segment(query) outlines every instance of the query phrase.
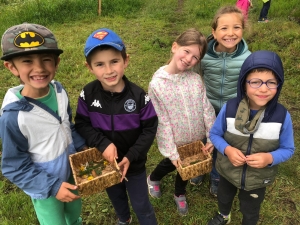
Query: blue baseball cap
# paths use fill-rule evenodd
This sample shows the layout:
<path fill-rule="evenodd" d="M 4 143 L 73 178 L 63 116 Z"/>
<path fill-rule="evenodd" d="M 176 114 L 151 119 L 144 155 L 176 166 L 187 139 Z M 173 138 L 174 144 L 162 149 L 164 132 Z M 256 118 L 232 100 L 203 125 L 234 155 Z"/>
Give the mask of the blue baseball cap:
<path fill-rule="evenodd" d="M 122 40 L 116 33 L 109 29 L 105 28 L 102 28 L 95 31 L 87 38 L 84 50 L 84 55 L 87 57 L 91 51 L 97 47 L 104 45 L 108 45 L 113 47 L 119 51 L 121 51 L 126 48 Z"/>

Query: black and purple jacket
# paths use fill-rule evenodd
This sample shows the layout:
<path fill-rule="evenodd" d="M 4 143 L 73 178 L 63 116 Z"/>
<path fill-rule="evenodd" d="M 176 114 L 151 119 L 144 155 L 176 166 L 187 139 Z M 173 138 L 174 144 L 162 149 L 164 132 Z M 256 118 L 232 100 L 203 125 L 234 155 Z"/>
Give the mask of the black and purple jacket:
<path fill-rule="evenodd" d="M 128 80 L 124 75 L 125 87 L 121 93 L 113 93 L 104 90 L 99 80 L 93 81 L 86 85 L 83 89 L 78 100 L 78 104 L 75 119 L 75 126 L 78 133 L 85 138 L 89 147 L 94 147 L 103 152 L 109 144 L 114 143 L 117 149 L 119 163 L 125 155 L 131 163 L 126 175 L 135 175 L 144 171 L 147 158 L 147 154 L 152 144 L 156 134 L 158 122 L 157 116 L 151 101 L 144 90 Z"/>

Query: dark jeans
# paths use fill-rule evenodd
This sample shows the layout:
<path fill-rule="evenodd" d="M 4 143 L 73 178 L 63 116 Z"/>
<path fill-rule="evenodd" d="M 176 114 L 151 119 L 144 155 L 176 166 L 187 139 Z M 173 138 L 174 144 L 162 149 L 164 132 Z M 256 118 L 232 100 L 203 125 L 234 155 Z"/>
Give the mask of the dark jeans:
<path fill-rule="evenodd" d="M 147 183 L 146 170 L 142 173 L 137 175 L 131 176 L 127 176 L 128 182 L 123 179 L 123 182 L 110 187 L 106 189 L 106 191 L 112 203 L 118 217 L 120 221 L 125 222 L 130 218 L 130 208 L 129 208 L 127 192 L 128 192 L 129 197 L 133 210 L 136 214 L 140 225 L 157 225 L 157 222 L 154 210 L 149 200 Z"/>
<path fill-rule="evenodd" d="M 270 9 L 271 0 L 267 1 L 269 2 L 263 3 L 263 6 L 260 13 L 259 20 L 266 20 L 268 15 L 269 7 Z"/>
<path fill-rule="evenodd" d="M 212 171 L 210 173 L 210 179 L 213 180 L 219 180 L 220 178 L 220 176 L 215 167 L 216 160 L 217 158 L 217 153 L 218 151 L 215 147 L 213 150 L 213 158 L 212 167 Z"/>
<path fill-rule="evenodd" d="M 150 176 L 150 180 L 155 181 L 160 181 L 164 176 L 173 171 L 176 170 L 176 167 L 174 166 L 169 158 L 165 158 L 159 163 L 151 174 Z M 188 181 L 183 181 L 179 173 L 177 172 L 175 183 L 175 194 L 176 196 L 183 195 L 186 193 L 186 188 Z"/>
<path fill-rule="evenodd" d="M 240 204 L 240 210 L 243 216 L 242 225 L 256 225 L 259 219 L 259 215 L 260 209 L 261 204 L 264 199 L 266 188 L 261 188 L 249 191 L 244 191 L 246 190 L 239 189 L 229 182 L 224 177 L 220 176 L 220 180 L 219 182 L 217 198 L 218 198 L 218 202 L 219 212 L 224 215 L 228 215 L 230 213 L 233 201 L 238 189 L 239 191 L 238 196 Z"/>

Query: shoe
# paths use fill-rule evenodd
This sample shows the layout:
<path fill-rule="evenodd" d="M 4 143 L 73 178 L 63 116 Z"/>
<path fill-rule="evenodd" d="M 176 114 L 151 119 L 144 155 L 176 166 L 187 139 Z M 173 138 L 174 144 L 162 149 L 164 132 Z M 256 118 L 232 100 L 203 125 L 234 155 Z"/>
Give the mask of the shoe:
<path fill-rule="evenodd" d="M 116 225 L 128 225 L 132 222 L 132 218 L 130 215 L 130 217 L 127 221 L 123 222 L 122 222 L 118 219 L 116 223 Z"/>
<path fill-rule="evenodd" d="M 267 23 L 271 21 L 267 19 L 266 19 L 262 19 L 257 21 L 260 23 Z"/>
<path fill-rule="evenodd" d="M 226 218 L 218 212 L 216 216 L 214 217 L 209 221 L 208 221 L 207 225 L 222 225 L 229 224 L 231 220 L 231 214 L 229 214 L 228 218 Z"/>
<path fill-rule="evenodd" d="M 150 179 L 150 175 L 147 177 L 148 191 L 151 197 L 156 198 L 160 198 L 161 196 L 160 185 L 160 181 L 151 181 Z"/>
<path fill-rule="evenodd" d="M 187 214 L 188 210 L 188 204 L 187 204 L 185 195 L 181 195 L 178 197 L 174 195 L 174 200 L 176 204 L 177 208 L 178 211 L 180 215 L 185 216 Z"/>
<path fill-rule="evenodd" d="M 202 183 L 204 179 L 205 175 L 200 175 L 200 176 L 192 178 L 191 180 L 190 178 L 190 184 L 200 186 Z"/>
<path fill-rule="evenodd" d="M 217 197 L 218 188 L 219 182 L 219 180 L 211 180 L 210 183 L 210 194 L 214 196 L 215 197 Z"/>

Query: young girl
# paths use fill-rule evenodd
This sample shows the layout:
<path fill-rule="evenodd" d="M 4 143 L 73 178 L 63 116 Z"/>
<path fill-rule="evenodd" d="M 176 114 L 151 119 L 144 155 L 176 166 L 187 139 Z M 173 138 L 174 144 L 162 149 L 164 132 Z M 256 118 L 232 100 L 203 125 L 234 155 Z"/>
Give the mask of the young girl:
<path fill-rule="evenodd" d="M 251 54 L 245 41 L 243 38 L 243 31 L 245 27 L 244 17 L 242 11 L 235 6 L 225 6 L 218 10 L 212 22 L 212 34 L 209 38 L 208 49 L 201 63 L 200 72 L 203 76 L 207 92 L 207 96 L 214 108 L 217 116 L 223 104 L 228 100 L 236 96 L 236 88 L 240 70 L 243 63 L 247 56 Z M 217 153 L 216 149 L 213 150 L 213 168 L 210 174 L 210 193 L 216 197 L 217 193 L 219 179 L 219 175 L 214 166 Z M 201 184 L 203 180 L 204 176 L 200 176 L 191 180 L 191 184 Z"/>
<path fill-rule="evenodd" d="M 251 6 L 252 8 L 252 0 L 237 0 L 236 5 L 239 9 L 241 9 L 244 15 L 244 18 L 246 22 L 248 19 L 248 13 Z"/>
<path fill-rule="evenodd" d="M 158 129 L 156 135 L 159 151 L 165 157 L 157 166 L 147 179 L 149 194 L 153 197 L 159 198 L 161 196 L 160 185 L 160 180 L 166 175 L 176 169 L 180 160 L 177 147 L 183 145 L 208 137 L 209 131 L 212 126 L 215 119 L 215 114 L 212 106 L 206 96 L 206 91 L 200 75 L 192 71 L 191 68 L 198 64 L 205 54 L 207 47 L 207 43 L 205 38 L 201 33 L 194 29 L 189 29 L 179 35 L 173 44 L 171 50 L 173 55 L 168 64 L 158 69 L 155 73 L 149 85 L 149 94 L 159 119 Z M 185 196 L 187 181 L 183 181 L 179 174 L 177 173 L 175 184 L 175 188 L 174 199 L 178 210 L 181 215 L 185 215 L 188 211 L 188 207 Z M 207 144 L 205 145 L 204 150 L 212 152 L 213 146 L 208 138 Z"/>

